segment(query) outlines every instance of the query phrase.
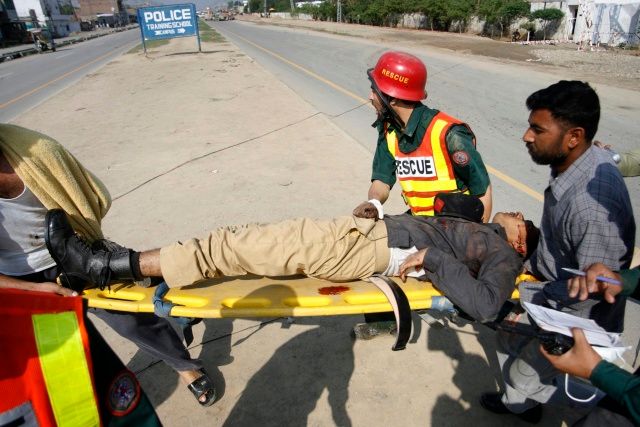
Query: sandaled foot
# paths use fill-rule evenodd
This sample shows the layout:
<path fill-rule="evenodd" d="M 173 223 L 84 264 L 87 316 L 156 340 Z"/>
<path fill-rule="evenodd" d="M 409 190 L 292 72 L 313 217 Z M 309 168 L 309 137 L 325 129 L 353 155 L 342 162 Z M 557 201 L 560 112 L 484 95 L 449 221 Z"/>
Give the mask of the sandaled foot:
<path fill-rule="evenodd" d="M 199 404 L 206 407 L 211 405 L 215 402 L 216 398 L 216 391 L 214 386 L 211 380 L 208 376 L 204 370 L 201 370 L 202 375 L 190 384 L 187 387 L 197 399 Z"/>
<path fill-rule="evenodd" d="M 397 331 L 397 326 L 395 321 L 378 321 L 380 322 L 362 323 L 356 324 L 353 329 L 353 334 L 357 340 L 369 340 L 378 336 L 391 335 L 396 335 Z"/>

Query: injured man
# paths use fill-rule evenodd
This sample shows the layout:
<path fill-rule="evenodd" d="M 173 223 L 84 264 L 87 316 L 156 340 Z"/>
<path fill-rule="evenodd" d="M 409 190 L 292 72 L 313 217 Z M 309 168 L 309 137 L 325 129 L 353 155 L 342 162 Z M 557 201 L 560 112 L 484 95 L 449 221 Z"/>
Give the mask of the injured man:
<path fill-rule="evenodd" d="M 347 216 L 324 221 L 302 218 L 271 224 L 259 224 L 219 228 L 202 239 L 193 239 L 150 251 L 138 252 L 122 247 L 109 251 L 94 249 L 74 232 L 64 212 L 60 210 L 48 211 L 45 240 L 52 256 L 67 276 L 87 281 L 102 287 L 110 283 L 162 276 L 170 287 L 180 287 L 205 279 L 251 274 L 265 276 L 303 275 L 333 281 L 345 281 L 365 279 L 377 273 L 389 276 L 419 275 L 421 279 L 430 281 L 464 312 L 481 322 L 494 320 L 503 304 L 512 294 L 516 278 L 522 270 L 523 261 L 537 245 L 538 230 L 519 213 L 497 213 L 490 224 L 482 224 L 452 211 L 450 216 L 444 208 L 440 216 L 426 217 L 403 214 L 376 220 Z M 459 205 L 459 198 L 442 198 L 451 205 Z M 469 202 L 477 209 L 479 200 L 475 198 Z M 468 207 L 469 199 L 459 206 Z"/>

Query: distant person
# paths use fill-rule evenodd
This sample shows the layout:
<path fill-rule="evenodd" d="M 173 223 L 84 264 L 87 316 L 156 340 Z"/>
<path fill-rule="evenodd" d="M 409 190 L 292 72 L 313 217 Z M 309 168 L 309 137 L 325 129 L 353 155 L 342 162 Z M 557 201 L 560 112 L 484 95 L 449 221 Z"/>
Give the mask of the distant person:
<path fill-rule="evenodd" d="M 592 145 L 600 117 L 600 105 L 598 95 L 588 84 L 578 81 L 561 81 L 528 96 L 526 104 L 530 111 L 528 128 L 523 137 L 530 155 L 535 163 L 550 166 L 550 183 L 544 194 L 543 214 L 540 226 L 540 243 L 525 266 L 540 282 L 519 284 L 520 300 L 544 305 L 582 317 L 591 318 L 608 331 L 622 332 L 625 301 L 622 297 L 612 304 L 595 297 L 581 301 L 568 295 L 567 282 L 572 276 L 561 268 L 583 269 L 596 262 L 601 262 L 613 269 L 628 268 L 632 258 L 636 229 L 629 195 L 623 179 L 609 154 Z M 560 399 L 557 403 L 564 403 L 553 381 L 558 372 L 540 352 L 538 340 L 499 331 L 497 343 L 498 358 L 504 383 L 504 393 L 484 393 L 479 402 L 486 409 L 498 414 L 514 414 L 527 421 L 536 422 L 541 418 L 541 404 Z M 527 316 L 514 313 L 508 317 L 513 321 L 528 323 Z"/>
<path fill-rule="evenodd" d="M 0 213 L 3 219 L 0 225 L 0 287 L 27 290 L 36 290 L 70 296 L 72 291 L 57 285 L 55 281 L 62 271 L 50 255 L 45 245 L 45 217 L 48 209 L 62 209 L 70 216 L 72 227 L 97 246 L 108 252 L 120 250 L 102 240 L 101 222 L 111 205 L 110 195 L 100 180 L 82 166 L 71 154 L 55 141 L 45 135 L 14 125 L 0 124 Z M 126 313 L 100 309 L 89 309 L 93 313 L 118 333 L 155 357 L 163 360 L 177 372 L 202 405 L 208 406 L 214 402 L 216 394 L 212 382 L 203 370 L 201 361 L 192 359 L 175 331 L 166 319 L 147 313 Z M 78 282 L 67 276 L 61 282 L 72 284 Z"/>

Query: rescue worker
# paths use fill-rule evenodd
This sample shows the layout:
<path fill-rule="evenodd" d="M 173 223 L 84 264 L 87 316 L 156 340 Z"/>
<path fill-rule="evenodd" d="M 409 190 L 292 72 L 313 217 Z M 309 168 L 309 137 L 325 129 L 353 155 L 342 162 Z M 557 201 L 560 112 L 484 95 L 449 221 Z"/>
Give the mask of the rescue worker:
<path fill-rule="evenodd" d="M 0 426 L 106 426 L 129 425 L 153 427 L 162 425 L 145 393 L 141 388 L 134 374 L 128 370 L 86 317 L 86 307 L 80 297 L 62 298 L 50 292 L 0 288 L 0 325 L 0 348 L 4 349 L 0 368 Z"/>
<path fill-rule="evenodd" d="M 384 214 L 382 206 L 389 197 L 390 191 L 397 179 L 400 183 L 403 197 L 413 215 L 433 215 L 435 194 L 447 192 L 461 192 L 479 197 L 484 206 L 483 222 L 487 222 L 491 216 L 492 200 L 490 180 L 480 154 L 476 149 L 475 137 L 469 126 L 461 121 L 435 109 L 430 108 L 421 102 L 426 96 L 427 69 L 419 58 L 403 52 L 389 51 L 382 55 L 373 69 L 366 71 L 371 84 L 370 99 L 377 113 L 377 119 L 372 125 L 378 129 L 378 140 L 373 162 L 373 171 L 367 200 L 354 209 L 353 216 L 365 218 L 382 218 Z M 370 339 L 382 333 L 392 333 L 395 329 L 392 313 L 365 314 L 366 323 L 355 324 L 354 332 L 356 339 Z"/>
<path fill-rule="evenodd" d="M 478 196 L 484 205 L 483 222 L 487 222 L 491 216 L 492 202 L 490 181 L 483 161 L 475 146 L 475 136 L 467 124 L 435 109 L 430 108 L 420 102 L 428 96 L 425 90 L 427 71 L 423 62 L 413 55 L 396 51 L 383 53 L 374 68 L 367 71 L 371 86 L 370 99 L 377 113 L 377 119 L 373 125 L 379 132 L 377 146 L 373 161 L 373 171 L 368 196 L 369 201 L 361 204 L 353 211 L 354 216 L 366 218 L 383 218 L 382 206 L 389 196 L 392 187 L 399 179 L 404 199 L 413 215 L 433 215 L 434 210 L 433 203 L 436 194 L 446 192 L 462 192 Z"/>

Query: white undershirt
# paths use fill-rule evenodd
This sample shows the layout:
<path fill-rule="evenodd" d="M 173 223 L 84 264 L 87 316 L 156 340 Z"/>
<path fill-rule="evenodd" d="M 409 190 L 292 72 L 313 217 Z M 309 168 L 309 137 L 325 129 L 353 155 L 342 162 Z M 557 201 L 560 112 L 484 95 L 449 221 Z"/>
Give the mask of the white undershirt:
<path fill-rule="evenodd" d="M 44 239 L 46 209 L 25 184 L 22 194 L 12 199 L 6 199 L 0 198 L 0 274 L 18 276 L 41 271 L 56 265 L 46 247 Z"/>
<path fill-rule="evenodd" d="M 400 267 L 409 256 L 415 253 L 419 250 L 414 246 L 408 249 L 395 248 L 395 247 L 390 248 L 390 256 L 389 263 L 387 268 L 382 274 L 386 276 L 399 276 Z M 415 269 L 407 273 L 407 276 L 412 277 L 420 277 L 426 275 L 425 271 L 421 268 L 420 270 L 416 271 Z"/>

